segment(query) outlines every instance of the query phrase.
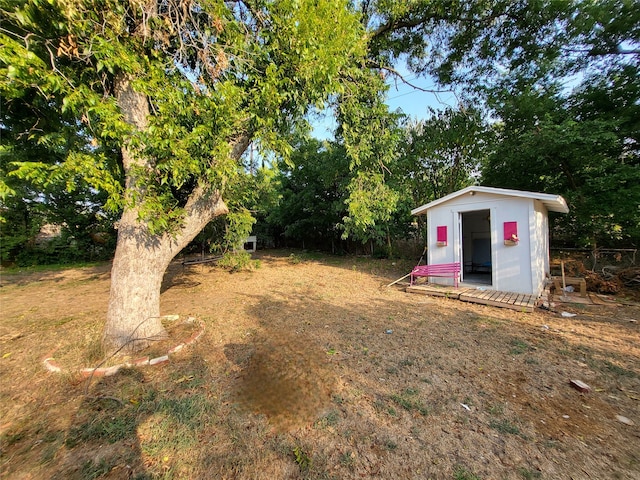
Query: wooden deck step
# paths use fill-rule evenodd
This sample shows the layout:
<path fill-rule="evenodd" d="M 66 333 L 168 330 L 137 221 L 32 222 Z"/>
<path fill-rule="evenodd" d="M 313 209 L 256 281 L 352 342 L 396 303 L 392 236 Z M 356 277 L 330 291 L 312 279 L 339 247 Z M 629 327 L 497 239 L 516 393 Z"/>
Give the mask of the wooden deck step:
<path fill-rule="evenodd" d="M 469 289 L 459 296 L 459 299 L 467 302 L 512 309 L 520 311 L 533 312 L 536 304 L 537 296 L 519 293 L 509 292 L 504 292 L 493 290 L 478 290 Z"/>
<path fill-rule="evenodd" d="M 489 289 L 465 288 L 457 288 L 431 284 L 421 284 L 407 287 L 406 291 L 412 293 L 451 298 L 472 303 L 511 309 L 530 313 L 534 311 L 538 296 L 519 293 L 498 291 Z"/>
<path fill-rule="evenodd" d="M 412 293 L 416 293 L 433 296 L 445 297 L 454 299 L 458 300 L 462 291 L 467 289 L 463 289 L 451 287 L 437 286 L 429 284 L 421 284 L 407 287 L 405 291 Z"/>

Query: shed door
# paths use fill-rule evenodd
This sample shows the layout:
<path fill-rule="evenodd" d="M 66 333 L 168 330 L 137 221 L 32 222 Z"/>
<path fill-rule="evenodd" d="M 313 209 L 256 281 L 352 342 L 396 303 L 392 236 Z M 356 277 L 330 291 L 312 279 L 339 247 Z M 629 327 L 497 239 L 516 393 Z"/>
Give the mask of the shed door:
<path fill-rule="evenodd" d="M 492 285 L 492 269 L 491 234 L 491 223 L 490 210 L 477 210 L 479 211 L 462 212 L 460 215 L 461 233 L 462 262 L 463 280 L 468 283 L 488 285 Z"/>

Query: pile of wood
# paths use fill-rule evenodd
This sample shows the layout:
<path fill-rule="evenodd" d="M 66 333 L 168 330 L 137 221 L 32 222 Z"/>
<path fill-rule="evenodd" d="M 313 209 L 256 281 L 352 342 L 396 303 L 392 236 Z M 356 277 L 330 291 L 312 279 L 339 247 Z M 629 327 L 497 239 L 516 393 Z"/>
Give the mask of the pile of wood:
<path fill-rule="evenodd" d="M 615 294 L 621 291 L 622 284 L 617 277 L 610 277 L 606 278 L 600 273 L 592 271 L 586 271 L 584 275 L 587 285 L 587 290 L 593 292 L 605 294 Z"/>
<path fill-rule="evenodd" d="M 588 291 L 604 294 L 633 293 L 637 292 L 640 296 L 640 267 L 635 264 L 635 249 L 633 257 L 621 257 L 622 250 L 614 255 L 606 256 L 597 251 L 591 252 L 587 255 L 581 255 L 577 252 L 558 258 L 553 259 L 551 263 L 551 275 L 560 276 L 563 269 L 566 276 L 573 277 L 585 278 Z"/>
<path fill-rule="evenodd" d="M 555 276 L 561 276 L 563 268 L 566 276 L 575 277 L 583 277 L 588 270 L 582 260 L 576 259 L 566 259 L 562 260 L 556 259 L 551 262 L 551 274 Z"/>
<path fill-rule="evenodd" d="M 595 292 L 609 294 L 619 293 L 625 289 L 640 289 L 640 267 L 632 267 L 621 269 L 614 267 L 603 267 L 600 272 L 589 271 L 585 271 L 584 275 L 587 283 L 587 290 Z"/>

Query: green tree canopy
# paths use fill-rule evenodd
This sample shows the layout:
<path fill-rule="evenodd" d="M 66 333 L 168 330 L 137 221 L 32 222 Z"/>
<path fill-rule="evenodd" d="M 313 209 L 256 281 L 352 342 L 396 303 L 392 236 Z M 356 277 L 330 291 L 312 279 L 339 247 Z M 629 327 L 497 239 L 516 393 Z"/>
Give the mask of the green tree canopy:
<path fill-rule="evenodd" d="M 580 88 L 567 98 L 549 93 L 533 91 L 512 97 L 503 105 L 504 121 L 499 127 L 499 141 L 494 155 L 489 158 L 483 169 L 483 183 L 489 185 L 564 194 L 571 209 L 569 215 L 556 219 L 556 232 L 564 241 L 579 244 L 602 244 L 611 246 L 637 241 L 640 235 L 640 157 L 638 150 L 638 93 L 629 88 L 628 79 L 615 77 L 604 79 L 591 78 L 591 83 Z M 618 82 L 628 85 L 623 88 Z"/>
<path fill-rule="evenodd" d="M 31 118 L 20 128 L 12 127 L 13 137 L 5 156 L 6 173 L 26 179 L 42 189 L 64 178 L 72 190 L 77 174 L 92 188 L 108 193 L 107 207 L 122 211 L 112 277 L 111 297 L 104 342 L 107 349 L 136 348 L 163 331 L 159 322 L 159 285 L 168 262 L 215 216 L 228 211 L 223 199 L 242 173 L 241 157 L 252 140 L 264 149 L 289 154 L 288 133 L 302 119 L 310 105 L 322 104 L 329 95 L 340 91 L 341 73 L 364 54 L 363 29 L 346 1 L 274 0 L 243 1 L 193 0 L 142 1 L 138 0 L 1 0 L 0 9 L 2 16 L 0 67 L 2 97 L 10 112 L 30 111 Z M 14 155 L 18 136 L 43 144 L 61 141 L 56 130 L 40 128 L 50 112 L 56 113 L 80 133 L 77 145 L 67 147 L 59 157 L 34 155 L 25 159 Z M 15 116 L 2 119 L 14 124 Z M 45 104 L 46 111 L 33 107 Z"/>
<path fill-rule="evenodd" d="M 346 211 L 345 200 L 346 188 L 350 178 L 349 162 L 344 150 L 340 145 L 306 138 L 297 144 L 291 158 L 291 162 L 280 165 L 278 178 L 280 199 L 265 219 L 282 235 L 283 240 L 308 248 L 331 249 L 338 252 L 341 233 L 339 226 Z"/>
<path fill-rule="evenodd" d="M 470 185 L 479 176 L 482 164 L 493 146 L 493 131 L 482 117 L 481 112 L 473 107 L 461 105 L 458 109 L 448 108 L 442 111 L 430 110 L 430 118 L 410 123 L 406 128 L 405 139 L 401 146 L 401 161 L 403 176 L 408 180 L 407 187 L 416 206 L 420 203 L 429 202 Z"/>

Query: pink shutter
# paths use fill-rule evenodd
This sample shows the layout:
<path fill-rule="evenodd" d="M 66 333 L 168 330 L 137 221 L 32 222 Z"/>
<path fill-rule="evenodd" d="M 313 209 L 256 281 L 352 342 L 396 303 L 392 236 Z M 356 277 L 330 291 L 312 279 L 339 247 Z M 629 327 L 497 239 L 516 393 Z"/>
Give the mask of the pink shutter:
<path fill-rule="evenodd" d="M 513 241 L 513 240 L 517 241 L 518 237 L 517 232 L 517 222 L 504 222 L 504 240 L 507 241 Z"/>
<path fill-rule="evenodd" d="M 437 226 L 437 244 L 440 246 L 446 246 L 447 244 L 447 226 Z"/>

